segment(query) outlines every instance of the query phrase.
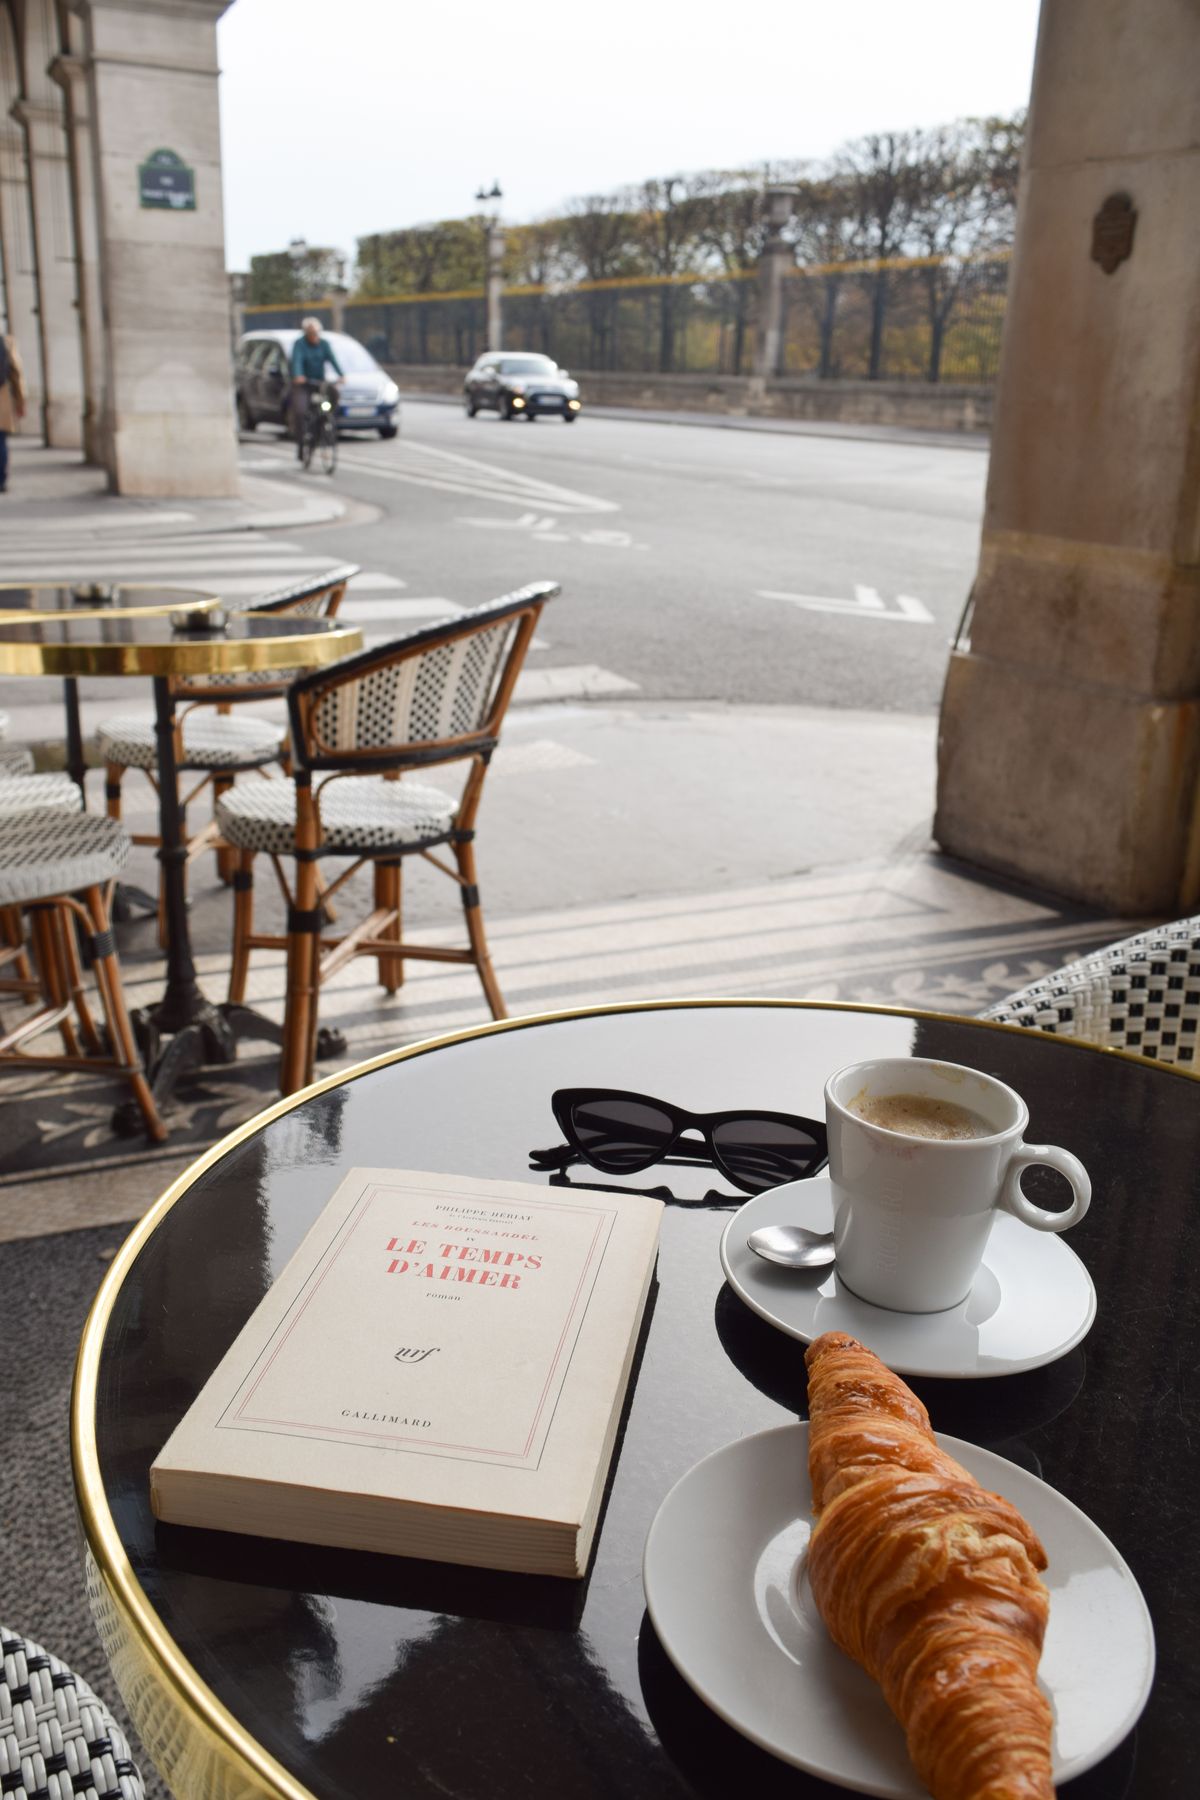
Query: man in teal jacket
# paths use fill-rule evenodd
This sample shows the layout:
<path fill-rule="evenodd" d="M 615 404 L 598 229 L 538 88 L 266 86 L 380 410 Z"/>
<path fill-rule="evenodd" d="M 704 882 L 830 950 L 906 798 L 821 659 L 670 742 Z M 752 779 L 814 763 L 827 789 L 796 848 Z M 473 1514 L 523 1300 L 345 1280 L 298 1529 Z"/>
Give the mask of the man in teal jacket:
<path fill-rule="evenodd" d="M 322 336 L 321 322 L 313 316 L 302 321 L 302 332 L 293 345 L 291 356 L 292 389 L 291 394 L 291 422 L 297 445 L 297 457 L 301 455 L 304 425 L 312 391 L 325 379 L 326 364 L 331 364 L 339 377 L 343 373 L 331 346 Z"/>

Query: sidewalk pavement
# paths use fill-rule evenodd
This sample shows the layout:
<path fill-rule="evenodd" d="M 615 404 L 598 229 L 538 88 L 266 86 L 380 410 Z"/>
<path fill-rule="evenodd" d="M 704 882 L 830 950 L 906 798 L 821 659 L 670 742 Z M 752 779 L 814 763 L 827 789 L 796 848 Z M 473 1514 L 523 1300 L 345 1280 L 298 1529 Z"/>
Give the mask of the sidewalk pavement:
<path fill-rule="evenodd" d="M 348 503 L 336 494 L 304 489 L 243 471 L 239 472 L 239 497 L 226 499 L 191 498 L 162 500 L 110 496 L 105 471 L 84 463 L 77 451 L 49 449 L 15 435 L 9 439 L 10 463 L 8 490 L 0 499 L 0 580 L 17 536 L 55 531 L 119 533 L 126 531 L 150 538 L 181 533 L 226 532 L 244 529 L 295 529 L 343 518 Z"/>

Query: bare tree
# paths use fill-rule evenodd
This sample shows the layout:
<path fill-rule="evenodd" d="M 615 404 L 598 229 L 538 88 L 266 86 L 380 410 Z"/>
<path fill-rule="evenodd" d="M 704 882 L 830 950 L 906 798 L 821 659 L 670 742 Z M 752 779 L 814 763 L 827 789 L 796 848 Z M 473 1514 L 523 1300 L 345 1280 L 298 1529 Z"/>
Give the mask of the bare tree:
<path fill-rule="evenodd" d="M 882 373 L 883 334 L 888 292 L 888 270 L 880 265 L 903 255 L 908 246 L 921 175 L 921 135 L 912 131 L 872 134 L 843 146 L 834 159 L 833 176 L 844 188 L 852 218 L 857 256 L 876 265 L 861 277 L 870 297 L 871 312 L 867 379 L 879 379 Z"/>

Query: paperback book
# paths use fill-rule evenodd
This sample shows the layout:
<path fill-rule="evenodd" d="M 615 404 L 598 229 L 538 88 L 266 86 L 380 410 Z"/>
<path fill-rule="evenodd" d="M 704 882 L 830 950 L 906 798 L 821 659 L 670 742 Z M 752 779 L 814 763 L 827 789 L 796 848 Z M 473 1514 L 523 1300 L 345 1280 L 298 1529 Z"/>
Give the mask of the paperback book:
<path fill-rule="evenodd" d="M 291 1540 L 570 1577 L 585 1573 L 656 1257 L 661 1203 L 639 1194 L 573 1195 L 530 1184 L 360 1167 L 349 1172 L 164 1446 L 151 1469 L 152 1510 L 163 1521 Z"/>

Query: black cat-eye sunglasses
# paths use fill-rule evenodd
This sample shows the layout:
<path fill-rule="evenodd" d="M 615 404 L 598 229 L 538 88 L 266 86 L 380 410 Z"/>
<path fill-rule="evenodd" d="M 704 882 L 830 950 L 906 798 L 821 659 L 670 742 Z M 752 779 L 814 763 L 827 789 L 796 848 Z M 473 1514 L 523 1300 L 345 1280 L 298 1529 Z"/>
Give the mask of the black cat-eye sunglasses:
<path fill-rule="evenodd" d="M 635 1173 L 661 1161 L 714 1166 L 742 1191 L 753 1193 L 813 1174 L 828 1158 L 825 1124 L 800 1116 L 749 1109 L 698 1115 L 642 1094 L 602 1088 L 572 1088 L 554 1091 L 550 1104 L 567 1144 L 556 1149 L 532 1152 L 531 1159 L 538 1168 L 561 1168 L 580 1159 L 609 1174 Z M 699 1133 L 706 1155 L 695 1154 L 702 1147 L 687 1132 Z"/>

